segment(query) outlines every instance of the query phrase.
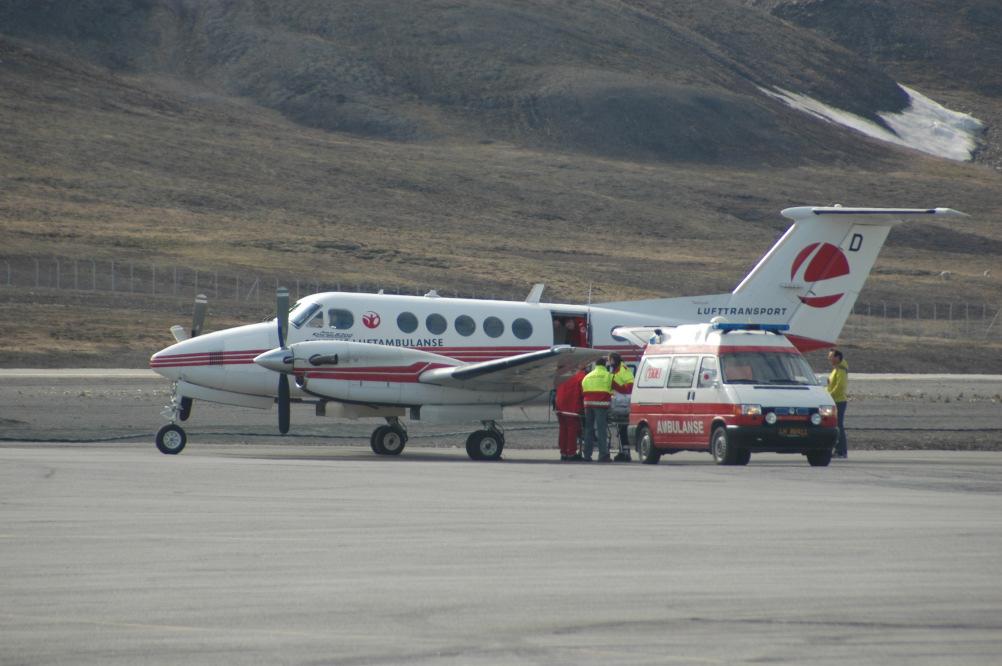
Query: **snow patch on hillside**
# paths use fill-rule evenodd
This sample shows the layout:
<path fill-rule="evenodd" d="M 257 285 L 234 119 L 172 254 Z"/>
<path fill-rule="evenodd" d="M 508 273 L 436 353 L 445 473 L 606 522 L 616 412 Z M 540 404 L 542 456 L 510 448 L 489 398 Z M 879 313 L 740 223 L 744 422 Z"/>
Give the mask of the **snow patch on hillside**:
<path fill-rule="evenodd" d="M 957 161 L 969 161 L 977 145 L 977 136 L 984 128 L 984 124 L 970 115 L 950 110 L 918 92 L 905 86 L 900 85 L 910 99 L 910 105 L 900 113 L 877 113 L 891 130 L 850 112 L 826 105 L 810 97 L 778 88 L 773 91 L 759 88 L 766 94 L 785 103 L 791 107 L 827 121 L 845 126 L 877 139 L 905 146 L 930 154 Z"/>

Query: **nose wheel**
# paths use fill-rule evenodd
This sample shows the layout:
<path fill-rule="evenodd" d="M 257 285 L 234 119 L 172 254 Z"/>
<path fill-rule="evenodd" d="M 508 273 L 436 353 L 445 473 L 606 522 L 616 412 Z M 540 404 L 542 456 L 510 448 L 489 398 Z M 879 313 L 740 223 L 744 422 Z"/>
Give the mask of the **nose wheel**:
<path fill-rule="evenodd" d="M 159 451 L 164 454 L 172 455 L 180 453 L 185 447 L 187 438 L 184 429 L 175 424 L 168 424 L 161 428 L 158 432 L 155 439 L 156 446 Z"/>

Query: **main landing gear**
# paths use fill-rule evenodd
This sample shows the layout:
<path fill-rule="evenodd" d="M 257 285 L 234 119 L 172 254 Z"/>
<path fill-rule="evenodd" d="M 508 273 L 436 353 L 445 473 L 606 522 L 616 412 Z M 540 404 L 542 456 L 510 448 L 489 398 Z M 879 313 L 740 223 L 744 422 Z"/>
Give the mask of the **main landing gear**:
<path fill-rule="evenodd" d="M 468 436 L 466 443 L 467 455 L 473 460 L 498 460 L 501 456 L 505 441 L 504 433 L 500 426 L 494 421 L 483 421 L 484 429 L 475 431 Z"/>
<path fill-rule="evenodd" d="M 404 450 L 408 437 L 405 427 L 397 417 L 386 417 L 387 425 L 377 427 L 370 436 L 370 445 L 374 453 L 381 455 L 398 455 Z"/>
<path fill-rule="evenodd" d="M 171 422 L 163 427 L 156 433 L 155 442 L 157 448 L 162 454 L 174 455 L 179 453 L 185 448 L 187 437 L 184 429 L 177 425 L 176 421 L 186 419 L 191 410 L 191 402 L 185 403 L 185 399 L 177 396 L 176 383 L 172 385 L 171 398 L 171 404 L 166 406 L 162 412 L 163 416 Z"/>

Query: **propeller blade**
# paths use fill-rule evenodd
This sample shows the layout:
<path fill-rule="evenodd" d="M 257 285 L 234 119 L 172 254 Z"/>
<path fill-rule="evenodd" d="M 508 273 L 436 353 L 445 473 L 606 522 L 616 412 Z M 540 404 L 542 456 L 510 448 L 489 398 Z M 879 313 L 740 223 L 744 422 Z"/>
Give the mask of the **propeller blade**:
<path fill-rule="evenodd" d="M 289 301 L 289 291 L 284 287 L 279 287 L 276 292 L 278 329 L 279 337 L 279 347 L 285 348 L 286 344 L 288 329 Z"/>
<path fill-rule="evenodd" d="M 283 374 L 279 376 L 278 397 L 279 430 L 281 434 L 287 434 L 290 428 L 290 391 L 288 375 Z"/>
<path fill-rule="evenodd" d="M 191 337 L 196 337 L 201 334 L 206 314 L 207 306 L 207 297 L 203 294 L 198 294 L 195 299 L 193 315 L 193 321 L 191 331 Z"/>
<path fill-rule="evenodd" d="M 186 421 L 190 417 L 193 401 L 193 399 L 189 397 L 182 397 L 180 403 L 180 408 L 178 416 L 179 420 Z"/>

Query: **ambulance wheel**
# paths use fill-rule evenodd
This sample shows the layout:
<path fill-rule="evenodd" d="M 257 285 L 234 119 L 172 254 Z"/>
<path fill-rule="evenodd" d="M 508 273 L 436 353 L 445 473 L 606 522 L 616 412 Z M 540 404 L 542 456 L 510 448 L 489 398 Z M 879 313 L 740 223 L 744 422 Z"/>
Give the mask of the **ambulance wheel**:
<path fill-rule="evenodd" d="M 806 452 L 805 454 L 809 462 L 810 466 L 819 466 L 824 467 L 830 464 L 832 457 L 832 449 L 825 449 L 823 450 L 819 450 Z"/>
<path fill-rule="evenodd" d="M 500 458 L 504 447 L 504 438 L 502 434 L 493 430 L 479 430 L 472 433 L 468 438 L 466 444 L 467 453 L 470 458 L 474 460 L 496 460 Z"/>
<path fill-rule="evenodd" d="M 739 458 L 740 452 L 733 447 L 729 445 L 726 428 L 722 426 L 718 426 L 713 432 L 711 439 L 711 453 L 716 464 L 721 465 L 732 465 L 739 464 Z"/>
<path fill-rule="evenodd" d="M 174 424 L 168 424 L 160 429 L 157 434 L 155 440 L 156 446 L 159 451 L 164 454 L 173 455 L 180 453 L 184 448 L 186 444 L 186 433 L 182 428 Z"/>
<path fill-rule="evenodd" d="M 649 430 L 646 426 L 640 426 L 637 431 L 636 435 L 637 439 L 637 451 L 640 462 L 644 464 L 656 464 L 659 462 L 661 455 L 654 446 L 652 436 Z"/>
<path fill-rule="evenodd" d="M 379 455 L 398 455 L 404 450 L 407 438 L 405 432 L 400 427 L 384 425 L 378 428 L 374 431 L 371 437 L 371 447 L 374 452 Z"/>

